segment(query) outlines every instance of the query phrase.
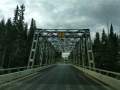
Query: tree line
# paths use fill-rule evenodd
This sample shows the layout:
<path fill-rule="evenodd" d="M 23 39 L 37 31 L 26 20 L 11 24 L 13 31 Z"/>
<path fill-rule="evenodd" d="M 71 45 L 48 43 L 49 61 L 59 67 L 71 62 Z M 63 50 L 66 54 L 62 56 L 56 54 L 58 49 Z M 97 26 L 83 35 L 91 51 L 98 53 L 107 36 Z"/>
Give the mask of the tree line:
<path fill-rule="evenodd" d="M 0 64 L 1 68 L 9 68 L 18 67 L 27 66 L 32 43 L 34 32 L 36 28 L 36 23 L 34 19 L 32 17 L 31 22 L 30 28 L 28 28 L 28 24 L 23 20 L 25 20 L 24 17 L 25 6 L 24 5 L 18 6 L 18 4 L 14 12 L 14 16 L 12 20 L 11 19 L 11 18 L 8 19 L 6 23 L 5 24 L 5 20 L 3 18 L 0 22 Z M 60 58 L 62 57 L 62 53 L 56 51 L 55 58 Z M 43 59 L 45 60 L 45 52 L 44 55 Z M 34 58 L 37 59 L 38 59 L 38 57 Z M 35 59 L 35 63 L 36 65 L 36 61 Z"/>
<path fill-rule="evenodd" d="M 113 26 L 111 23 L 110 29 L 110 33 L 108 34 L 107 35 L 104 29 L 103 29 L 101 37 L 100 36 L 99 32 L 96 32 L 95 37 L 92 44 L 94 57 L 95 64 L 95 68 L 106 70 L 117 72 L 120 72 L 120 44 L 119 35 L 117 35 L 114 31 Z M 70 55 L 68 57 L 70 62 L 73 62 L 73 52 L 70 52 Z M 87 58 L 88 57 L 84 58 L 87 59 Z M 87 55 L 87 52 L 86 53 Z"/>
<path fill-rule="evenodd" d="M 94 58 L 95 60 L 96 68 L 104 69 L 107 70 L 111 71 L 120 72 L 119 69 L 120 71 L 120 62 L 119 64 L 120 58 L 120 53 L 119 55 L 120 50 L 120 46 L 119 35 L 117 35 L 114 31 L 112 23 L 109 30 L 110 30 L 110 33 L 106 34 L 104 29 L 103 29 L 101 37 L 100 36 L 100 35 L 97 31 L 96 33 L 93 45 Z"/>
<path fill-rule="evenodd" d="M 3 18 L 0 22 L 0 66 L 4 67 L 2 68 L 7 68 L 26 66 L 28 62 L 29 55 L 31 46 L 34 33 L 35 27 L 36 29 L 36 24 L 34 19 L 32 17 L 30 29 L 28 29 L 28 25 L 29 24 L 25 23 L 24 19 L 24 15 L 25 7 L 26 6 L 22 5 L 19 7 L 18 4 L 15 10 L 14 15 L 14 17 L 12 21 L 11 18 L 8 19 L 6 23 L 5 24 L 5 20 Z"/>

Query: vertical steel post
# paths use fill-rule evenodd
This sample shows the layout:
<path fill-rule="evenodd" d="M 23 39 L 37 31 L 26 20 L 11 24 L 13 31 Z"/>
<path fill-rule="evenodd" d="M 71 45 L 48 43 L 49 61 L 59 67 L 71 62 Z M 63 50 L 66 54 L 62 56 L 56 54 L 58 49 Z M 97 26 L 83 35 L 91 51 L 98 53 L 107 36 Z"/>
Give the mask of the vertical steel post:
<path fill-rule="evenodd" d="M 89 67 L 91 67 L 95 68 L 94 58 L 93 55 L 92 46 L 92 42 L 90 37 L 90 33 L 89 30 L 86 30 L 85 34 L 86 40 L 86 46 L 88 59 L 88 63 Z"/>
<path fill-rule="evenodd" d="M 50 52 L 50 56 L 51 64 L 53 64 L 52 55 L 52 47 L 51 45 Z"/>
<path fill-rule="evenodd" d="M 40 66 L 42 66 L 42 65 L 43 61 L 42 63 L 43 59 L 43 55 L 45 47 L 45 40 L 41 40 L 39 44 L 40 54 Z"/>
<path fill-rule="evenodd" d="M 54 63 L 54 59 L 55 53 L 53 46 L 51 44 L 51 59 L 52 65 Z"/>
<path fill-rule="evenodd" d="M 78 44 L 78 57 L 79 67 L 81 63 L 80 56 L 80 41 Z"/>
<path fill-rule="evenodd" d="M 45 53 L 46 65 L 48 64 L 48 43 L 46 41 L 45 48 Z"/>
<path fill-rule="evenodd" d="M 50 46 L 48 42 L 48 65 L 50 65 L 50 56 L 49 58 Z"/>
<path fill-rule="evenodd" d="M 75 50 L 73 48 L 73 64 L 75 64 Z"/>
<path fill-rule="evenodd" d="M 77 48 L 75 46 L 75 63 L 77 66 Z"/>
<path fill-rule="evenodd" d="M 38 44 L 37 46 L 38 42 L 39 37 L 38 39 L 39 35 L 39 30 L 35 30 L 32 44 L 29 58 L 28 65 L 27 69 L 29 69 L 30 65 L 32 69 L 33 68 L 34 62 L 36 51 Z"/>
<path fill-rule="evenodd" d="M 81 38 L 81 47 L 82 59 L 82 65 L 84 68 L 85 64 L 85 39 L 83 38 Z"/>
<path fill-rule="evenodd" d="M 76 45 L 76 65 L 78 65 L 78 45 Z"/>
<path fill-rule="evenodd" d="M 56 64 L 55 60 L 56 62 L 55 57 L 55 50 L 54 48 L 54 53 L 53 58 L 55 59 L 53 59 Z"/>

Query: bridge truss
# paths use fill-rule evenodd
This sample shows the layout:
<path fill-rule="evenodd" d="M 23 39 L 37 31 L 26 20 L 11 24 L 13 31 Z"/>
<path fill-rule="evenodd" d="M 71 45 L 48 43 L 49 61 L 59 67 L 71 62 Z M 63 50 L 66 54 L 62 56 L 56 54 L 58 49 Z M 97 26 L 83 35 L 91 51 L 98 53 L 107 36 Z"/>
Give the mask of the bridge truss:
<path fill-rule="evenodd" d="M 73 55 L 73 64 L 87 66 L 91 67 L 95 67 L 94 59 L 93 54 L 92 47 L 92 43 L 90 35 L 90 30 L 88 29 L 36 29 L 34 33 L 33 41 L 32 44 L 29 58 L 28 65 L 29 66 L 33 66 L 35 61 L 36 56 L 38 55 L 39 57 L 37 61 L 37 65 L 38 64 L 41 66 L 43 63 L 47 65 L 55 63 L 55 53 L 56 51 L 63 52 L 71 52 Z M 45 60 L 43 60 L 43 57 L 45 57 Z"/>

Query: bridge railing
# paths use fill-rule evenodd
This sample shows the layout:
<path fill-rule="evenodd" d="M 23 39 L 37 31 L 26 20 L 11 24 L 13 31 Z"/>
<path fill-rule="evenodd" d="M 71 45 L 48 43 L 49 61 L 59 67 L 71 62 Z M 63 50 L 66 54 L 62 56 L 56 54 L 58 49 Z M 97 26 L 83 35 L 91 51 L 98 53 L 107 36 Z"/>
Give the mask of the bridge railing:
<path fill-rule="evenodd" d="M 114 78 L 118 80 L 120 80 L 120 73 L 109 71 L 95 68 L 85 66 L 79 65 L 79 66 L 87 69 L 98 73 L 104 75 Z"/>
<path fill-rule="evenodd" d="M 0 75 L 11 73 L 17 72 L 25 70 L 27 70 L 27 68 L 31 69 L 32 68 L 36 68 L 41 66 L 39 65 L 34 65 L 33 67 L 31 66 L 27 67 L 29 66 L 19 67 L 11 68 L 1 69 L 0 70 Z M 44 63 L 41 67 L 46 66 Z"/>

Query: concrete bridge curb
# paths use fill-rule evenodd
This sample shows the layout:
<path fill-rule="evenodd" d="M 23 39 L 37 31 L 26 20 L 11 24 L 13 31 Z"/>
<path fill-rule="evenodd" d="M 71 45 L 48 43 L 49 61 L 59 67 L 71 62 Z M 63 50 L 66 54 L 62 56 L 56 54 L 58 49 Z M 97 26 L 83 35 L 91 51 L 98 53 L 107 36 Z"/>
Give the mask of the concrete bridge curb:
<path fill-rule="evenodd" d="M 50 65 L 36 68 L 26 70 L 13 73 L 2 75 L 0 75 L 0 82 L 6 82 L 12 80 L 17 79 L 21 77 L 25 77 L 24 76 L 32 74 L 38 71 L 39 71 L 52 67 L 56 65 L 55 63 L 54 65 Z"/>
<path fill-rule="evenodd" d="M 116 79 L 102 74 L 89 70 L 78 66 L 72 65 L 72 66 L 85 73 L 93 77 L 94 78 L 95 78 L 101 81 L 102 82 L 103 82 L 118 90 L 120 90 L 120 80 L 118 80 Z"/>

